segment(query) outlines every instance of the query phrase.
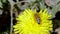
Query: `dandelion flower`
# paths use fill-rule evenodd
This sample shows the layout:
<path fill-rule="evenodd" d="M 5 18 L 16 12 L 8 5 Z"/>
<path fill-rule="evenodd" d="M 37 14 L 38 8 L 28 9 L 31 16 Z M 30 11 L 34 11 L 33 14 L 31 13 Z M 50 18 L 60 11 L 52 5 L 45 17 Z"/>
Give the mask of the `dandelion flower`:
<path fill-rule="evenodd" d="M 31 9 L 24 9 L 26 10 L 15 19 L 18 20 L 16 24 L 16 25 L 13 26 L 14 30 L 14 33 L 16 34 L 20 33 L 18 34 L 50 34 L 49 30 L 50 31 L 52 31 L 52 26 L 53 28 L 52 22 L 53 21 L 48 19 L 51 19 L 51 15 L 48 14 L 47 9 L 44 9 L 44 11 L 42 10 L 39 11 L 41 12 L 36 12 L 36 8 L 33 12 Z"/>

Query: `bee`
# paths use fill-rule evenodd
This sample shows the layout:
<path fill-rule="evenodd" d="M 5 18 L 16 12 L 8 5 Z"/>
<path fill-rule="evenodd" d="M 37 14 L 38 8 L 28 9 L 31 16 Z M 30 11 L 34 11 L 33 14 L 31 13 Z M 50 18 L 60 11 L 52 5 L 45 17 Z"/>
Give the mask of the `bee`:
<path fill-rule="evenodd" d="M 38 13 L 37 13 L 33 16 L 35 16 L 35 19 L 39 25 L 40 23 L 40 17 Z"/>

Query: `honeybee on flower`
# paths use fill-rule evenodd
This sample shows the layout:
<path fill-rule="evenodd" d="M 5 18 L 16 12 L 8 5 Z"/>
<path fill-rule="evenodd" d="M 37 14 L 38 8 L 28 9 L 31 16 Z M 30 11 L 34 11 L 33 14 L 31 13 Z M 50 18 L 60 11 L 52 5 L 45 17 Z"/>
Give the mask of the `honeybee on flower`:
<path fill-rule="evenodd" d="M 44 11 L 42 10 L 39 11 L 41 12 L 37 12 L 36 9 L 33 11 L 30 9 L 25 9 L 25 11 L 19 15 L 16 19 L 17 20 L 18 20 L 16 24 L 16 25 L 13 26 L 14 30 L 14 33 L 17 34 L 17 33 L 22 34 L 50 34 L 49 30 L 50 31 L 52 31 L 53 28 L 51 27 L 53 27 L 52 20 L 48 20 L 51 19 L 51 15 L 48 14 L 47 9 L 44 9 Z"/>

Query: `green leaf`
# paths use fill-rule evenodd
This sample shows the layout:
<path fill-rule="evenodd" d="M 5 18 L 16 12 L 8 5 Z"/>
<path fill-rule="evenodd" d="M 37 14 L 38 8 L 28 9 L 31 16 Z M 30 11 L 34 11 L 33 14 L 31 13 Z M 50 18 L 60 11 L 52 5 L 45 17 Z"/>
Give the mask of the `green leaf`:
<path fill-rule="evenodd" d="M 40 9 L 45 9 L 46 7 L 43 0 L 42 2 L 41 0 L 40 5 Z"/>

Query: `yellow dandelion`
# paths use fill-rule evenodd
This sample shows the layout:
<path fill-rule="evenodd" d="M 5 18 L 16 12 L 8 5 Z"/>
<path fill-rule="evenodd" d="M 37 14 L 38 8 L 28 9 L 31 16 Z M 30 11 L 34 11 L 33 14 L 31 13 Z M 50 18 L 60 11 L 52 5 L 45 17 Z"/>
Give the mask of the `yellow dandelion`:
<path fill-rule="evenodd" d="M 13 26 L 14 30 L 14 33 L 17 34 L 17 33 L 22 34 L 50 34 L 49 30 L 50 31 L 52 31 L 53 24 L 52 26 L 52 20 L 48 20 L 51 19 L 51 15 L 48 14 L 47 9 L 44 9 L 44 11 L 42 10 L 39 11 L 41 12 L 36 12 L 36 10 L 33 11 L 29 9 L 26 9 L 23 13 L 18 16 L 17 19 L 18 20 L 16 25 Z"/>

